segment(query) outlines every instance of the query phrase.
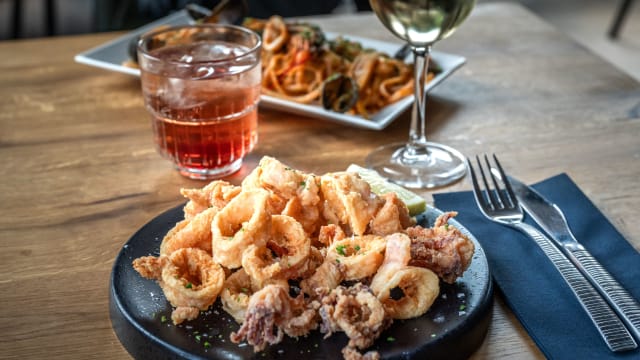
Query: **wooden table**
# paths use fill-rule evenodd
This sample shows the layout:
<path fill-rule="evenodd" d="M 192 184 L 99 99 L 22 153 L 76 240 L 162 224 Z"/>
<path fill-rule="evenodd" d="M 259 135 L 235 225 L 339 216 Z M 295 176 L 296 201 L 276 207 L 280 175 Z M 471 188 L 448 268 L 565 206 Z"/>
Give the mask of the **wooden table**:
<path fill-rule="evenodd" d="M 0 322 L 0 358 L 80 358 L 119 359 L 129 357 L 113 333 L 108 313 L 108 285 L 113 260 L 127 239 L 148 220 L 183 201 L 178 191 L 182 187 L 201 187 L 203 183 L 183 178 L 157 155 L 151 142 L 149 120 L 143 106 L 139 83 L 135 78 L 73 63 L 73 55 L 121 34 L 96 34 L 83 36 L 0 42 L 0 194 L 2 201 L 0 220 Z M 428 138 L 454 146 L 466 155 L 497 152 L 510 172 L 527 181 L 536 181 L 566 171 L 633 245 L 640 250 L 640 91 L 638 83 L 516 4 L 482 4 L 454 36 L 438 44 L 435 49 L 463 55 L 469 63 L 434 90 L 428 104 Z M 237 184 L 264 154 L 272 155 L 297 168 L 318 173 L 343 169 L 351 163 L 363 163 L 364 156 L 377 145 L 408 138 L 408 113 L 382 132 L 362 130 L 263 109 L 260 116 L 259 145 L 241 171 L 228 179 Z M 484 344 L 473 357 L 480 358 L 514 357 L 541 358 L 542 354 L 498 296 L 492 322 Z M 400 42 L 392 37 L 371 14 L 312 19 L 328 30 Z M 451 191 L 471 188 L 467 180 L 437 191 Z"/>

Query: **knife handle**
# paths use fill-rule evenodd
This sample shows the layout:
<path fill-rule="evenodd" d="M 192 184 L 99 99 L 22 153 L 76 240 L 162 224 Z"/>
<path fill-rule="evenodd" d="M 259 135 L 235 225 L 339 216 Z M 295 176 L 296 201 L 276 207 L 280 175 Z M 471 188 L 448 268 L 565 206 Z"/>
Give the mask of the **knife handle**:
<path fill-rule="evenodd" d="M 569 258 L 584 274 L 610 305 L 618 314 L 627 326 L 629 330 L 636 338 L 640 340 L 640 305 L 613 277 L 581 244 L 574 244 L 572 247 L 565 246 Z"/>
<path fill-rule="evenodd" d="M 601 336 L 611 351 L 615 352 L 632 350 L 638 347 L 630 333 L 614 312 L 591 284 L 564 254 L 543 234 L 535 228 L 525 223 L 513 223 L 512 225 L 532 238 L 538 245 L 560 273 L 598 330 Z"/>

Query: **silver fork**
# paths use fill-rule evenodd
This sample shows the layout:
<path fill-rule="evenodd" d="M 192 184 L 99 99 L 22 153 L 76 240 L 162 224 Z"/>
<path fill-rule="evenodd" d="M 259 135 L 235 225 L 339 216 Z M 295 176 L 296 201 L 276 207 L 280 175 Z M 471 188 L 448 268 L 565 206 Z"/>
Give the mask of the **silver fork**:
<path fill-rule="evenodd" d="M 598 330 L 601 336 L 611 351 L 616 352 L 632 350 L 637 348 L 637 344 L 627 329 L 618 317 L 591 284 L 552 242 L 542 233 L 535 228 L 523 222 L 524 213 L 496 156 L 493 154 L 493 159 L 502 181 L 498 180 L 491 172 L 491 163 L 485 154 L 484 160 L 491 182 L 487 180 L 480 157 L 476 156 L 477 167 L 479 172 L 483 187 L 479 183 L 478 178 L 470 160 L 467 159 L 468 168 L 473 185 L 473 191 L 476 202 L 484 215 L 491 220 L 506 226 L 514 228 L 526 234 L 535 241 L 562 276 Z"/>

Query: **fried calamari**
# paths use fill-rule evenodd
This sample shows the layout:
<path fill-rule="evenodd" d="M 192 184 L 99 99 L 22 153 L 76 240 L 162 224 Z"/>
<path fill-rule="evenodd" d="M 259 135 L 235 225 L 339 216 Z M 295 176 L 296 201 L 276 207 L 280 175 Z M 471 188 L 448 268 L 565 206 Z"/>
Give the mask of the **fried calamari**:
<path fill-rule="evenodd" d="M 394 320 L 418 317 L 428 311 L 439 291 L 439 281 L 454 282 L 468 267 L 474 252 L 473 243 L 447 221 L 456 214 L 451 211 L 439 217 L 432 228 L 416 226 L 405 205 L 394 192 L 378 196 L 357 173 L 335 172 L 319 176 L 294 169 L 271 157 L 264 157 L 256 168 L 237 186 L 221 180 L 213 181 L 200 189 L 182 189 L 181 193 L 189 199 L 183 210 L 185 219 L 177 223 L 163 238 L 159 256 L 146 256 L 133 260 L 133 267 L 145 278 L 156 280 L 173 308 L 171 317 L 175 325 L 196 318 L 219 298 L 223 308 L 241 326 L 230 338 L 235 343 L 246 341 L 257 352 L 281 341 L 285 335 L 299 338 L 318 328 L 327 338 L 336 332 L 344 332 L 350 340 L 341 352 L 346 359 L 378 359 L 377 351 L 365 352 Z"/>

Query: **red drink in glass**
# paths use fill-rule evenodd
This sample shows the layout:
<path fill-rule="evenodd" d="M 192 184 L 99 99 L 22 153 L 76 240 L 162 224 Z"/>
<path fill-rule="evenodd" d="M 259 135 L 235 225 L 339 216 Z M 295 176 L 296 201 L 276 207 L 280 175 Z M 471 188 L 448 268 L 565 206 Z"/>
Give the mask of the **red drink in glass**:
<path fill-rule="evenodd" d="M 139 56 L 142 86 L 146 107 L 152 118 L 154 138 L 158 151 L 173 162 L 183 175 L 193 178 L 206 179 L 223 177 L 237 171 L 241 166 L 243 157 L 252 150 L 257 142 L 258 108 L 261 72 L 259 64 L 259 37 L 239 27 L 206 25 L 171 29 L 144 37 L 139 48 L 144 46 L 146 37 L 148 46 Z"/>

